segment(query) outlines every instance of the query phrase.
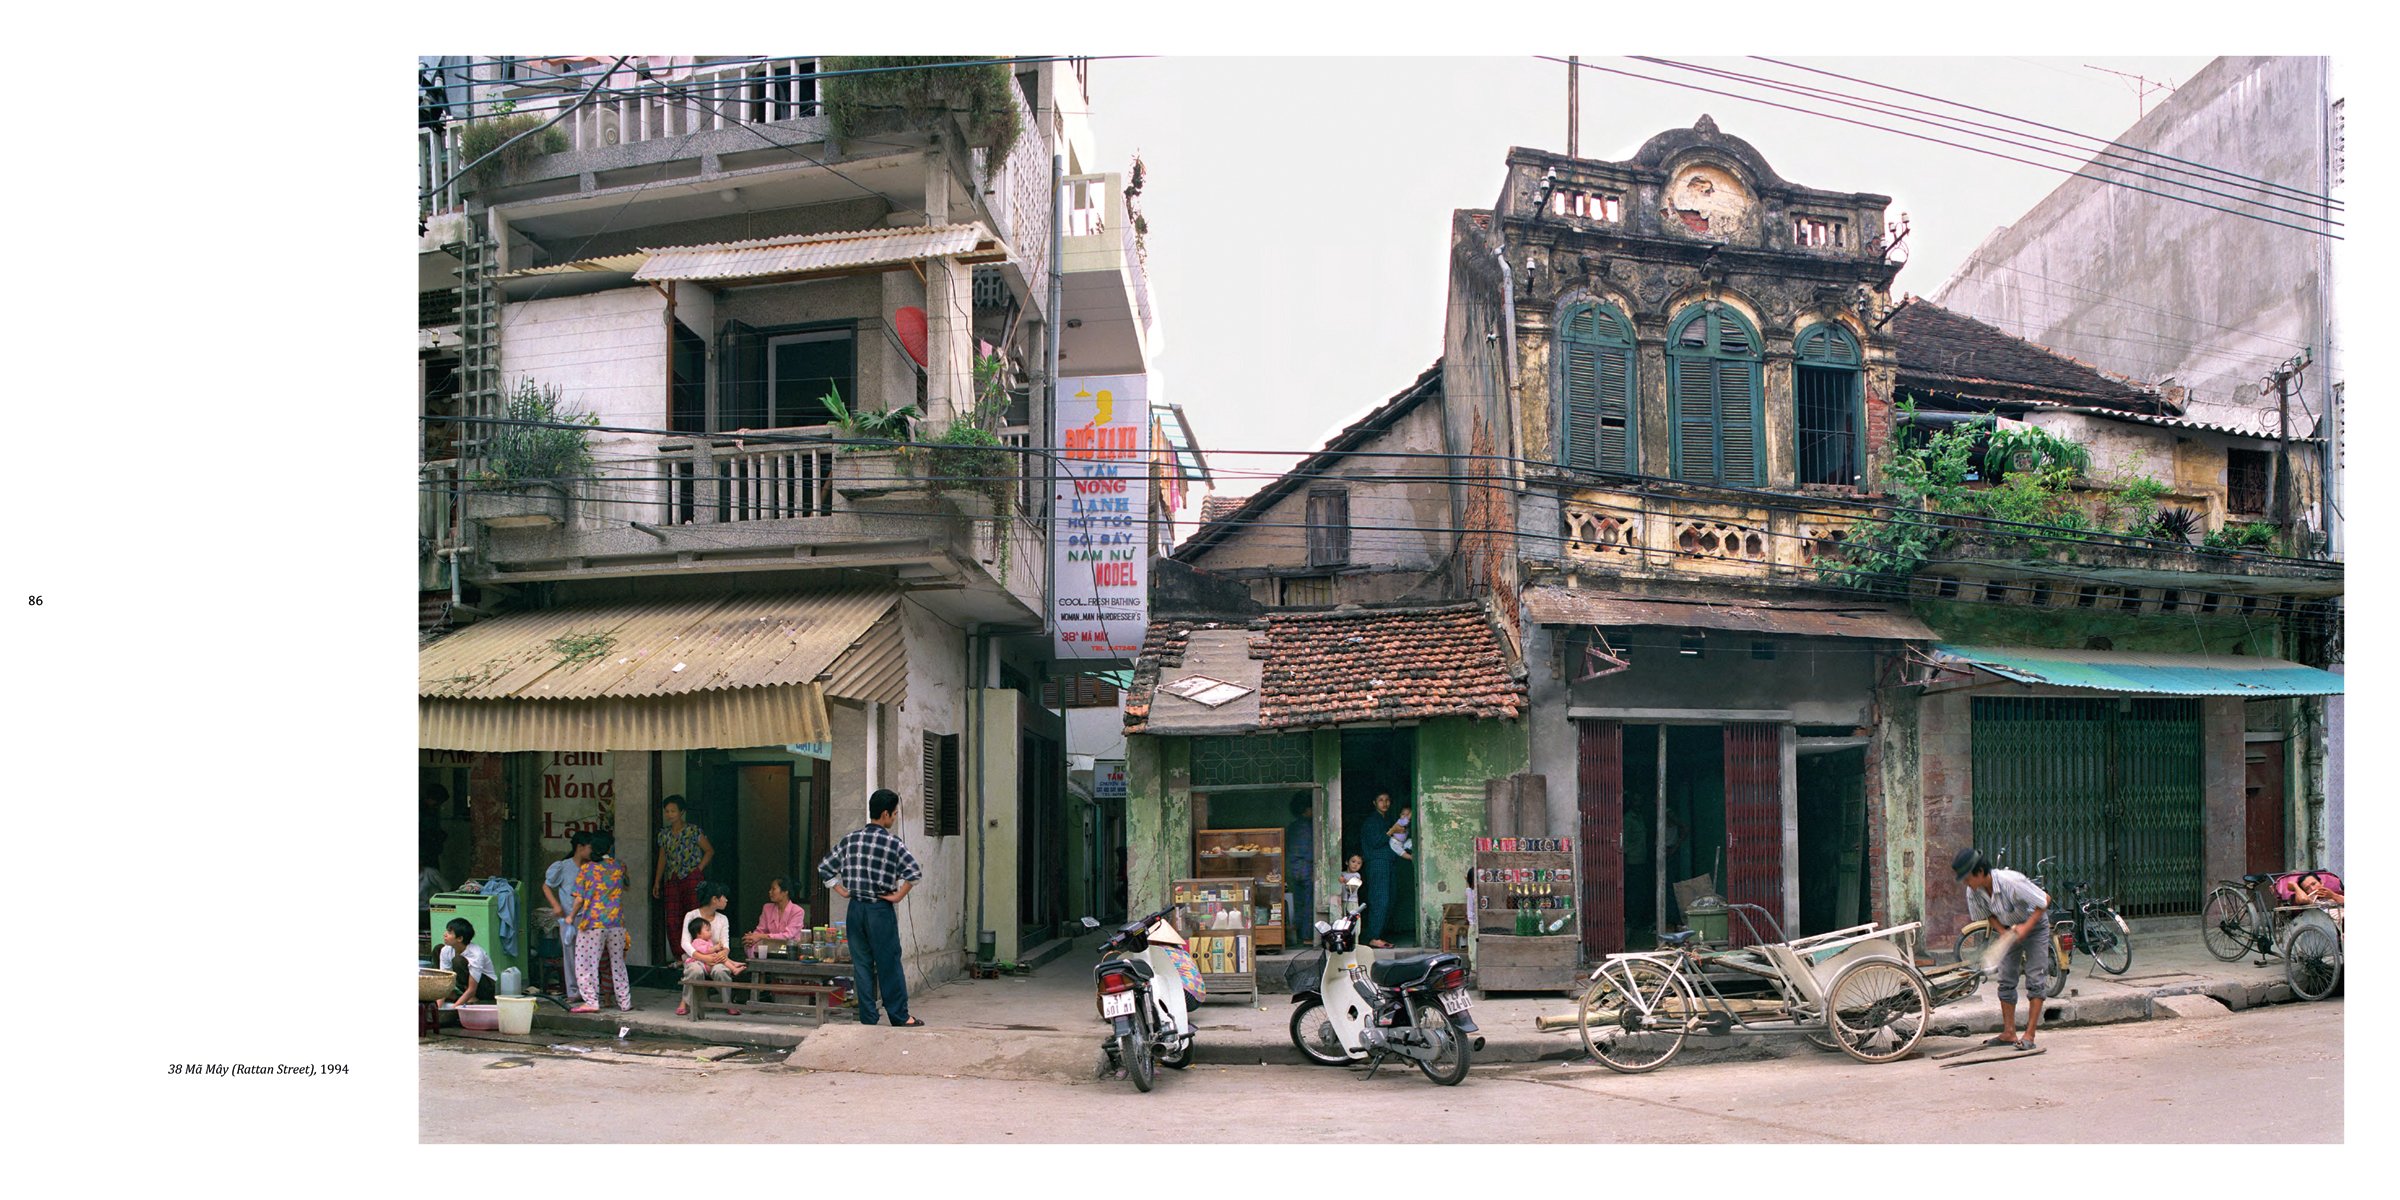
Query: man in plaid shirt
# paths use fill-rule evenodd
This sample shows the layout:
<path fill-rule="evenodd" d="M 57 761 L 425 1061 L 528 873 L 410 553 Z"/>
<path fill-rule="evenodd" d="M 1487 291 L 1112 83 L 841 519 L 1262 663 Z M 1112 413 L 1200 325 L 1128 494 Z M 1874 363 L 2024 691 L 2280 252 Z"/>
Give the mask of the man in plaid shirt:
<path fill-rule="evenodd" d="M 817 866 L 820 881 L 847 900 L 847 936 L 857 980 L 857 998 L 861 1023 L 875 1024 L 878 1000 L 895 1027 L 921 1027 L 925 1022 L 909 1015 L 895 903 L 905 898 L 923 872 L 901 838 L 895 834 L 899 796 L 889 789 L 877 789 L 870 797 L 870 823 L 844 836 Z"/>

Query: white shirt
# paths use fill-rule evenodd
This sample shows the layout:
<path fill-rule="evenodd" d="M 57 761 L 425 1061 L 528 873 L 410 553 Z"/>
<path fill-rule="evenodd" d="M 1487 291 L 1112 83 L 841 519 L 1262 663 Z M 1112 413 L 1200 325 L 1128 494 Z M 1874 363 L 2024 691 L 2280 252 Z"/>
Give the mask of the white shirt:
<path fill-rule="evenodd" d="M 727 916 L 721 911 L 710 917 L 712 931 L 711 938 L 719 951 L 729 952 L 730 946 L 729 923 Z M 678 923 L 678 927 L 681 931 L 680 942 L 684 956 L 688 958 L 693 954 L 692 937 L 689 931 L 689 924 L 692 919 L 703 915 L 704 910 L 693 910 L 686 913 Z"/>
<path fill-rule="evenodd" d="M 486 950 L 480 944 L 468 943 L 463 954 L 470 973 L 470 988 L 477 986 L 482 979 L 498 980 L 498 975 Z M 440 951 L 439 964 L 442 969 L 453 969 L 455 951 L 445 944 Z"/>

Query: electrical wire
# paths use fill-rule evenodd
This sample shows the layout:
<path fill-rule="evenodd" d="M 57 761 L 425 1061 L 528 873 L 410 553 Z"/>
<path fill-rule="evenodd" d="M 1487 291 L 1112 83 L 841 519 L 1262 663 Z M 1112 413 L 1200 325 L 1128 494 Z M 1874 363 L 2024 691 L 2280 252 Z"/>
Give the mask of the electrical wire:
<path fill-rule="evenodd" d="M 1593 476 L 1605 485 L 1659 484 L 1684 490 L 1730 494 L 1769 511 L 1855 522 L 1862 508 L 1933 526 L 1967 523 L 1978 529 L 2025 541 L 2055 543 L 2069 547 L 2125 548 L 2131 542 L 2156 550 L 2189 550 L 2186 543 L 1997 518 L 1965 515 L 1861 498 L 1834 505 L 1767 489 L 1691 482 L 1633 472 Z M 508 426 L 638 434 L 678 438 L 701 436 L 756 443 L 832 450 L 841 447 L 897 449 L 920 445 L 891 439 L 832 437 L 798 433 L 682 434 L 642 427 L 427 415 L 420 418 L 429 423 Z M 1541 489 L 1517 484 L 1507 475 L 1440 474 L 1415 477 L 1377 471 L 1375 479 L 1479 486 L 1507 492 L 1513 499 L 1549 495 Z M 1556 469 L 1556 465 L 1500 456 L 1410 451 L 1340 451 L 1338 457 L 1480 462 Z M 671 479 L 738 480 L 737 476 L 695 476 L 564 476 L 560 482 L 665 482 Z M 1002 445 L 977 447 L 1062 463 L 1081 461 L 1041 447 Z M 2245 552 L 2234 555 L 2245 561 L 2340 569 L 2312 559 Z M 1576 499 L 1578 506 L 1634 515 L 1658 516 L 1645 506 Z M 1459 527 L 1385 526 L 1395 532 L 1462 533 Z M 1010 476 L 945 477 L 956 483 L 988 483 L 1021 478 Z M 1285 456 L 1292 451 L 1212 450 L 1212 454 Z M 1813 541 L 1805 536 L 1744 528 L 1763 536 Z M 1302 473 L 1296 468 L 1276 476 L 1324 477 L 1321 472 Z M 1302 525 L 1294 528 L 1358 528 L 1354 525 Z M 607 501 L 651 506 L 657 501 Z M 916 481 L 916 475 L 894 475 L 890 479 Z M 1550 540 L 1572 542 L 1579 540 L 1559 534 Z"/>
<path fill-rule="evenodd" d="M 2129 145 L 2118 139 L 2101 138 L 2033 120 L 1802 64 L 1761 56 L 1751 56 L 1755 59 L 1792 69 L 1825 76 L 1966 110 L 2124 150 L 2169 162 L 2194 167 L 2233 180 L 2291 193 L 2298 198 L 2320 202 L 2329 207 L 2339 209 L 2347 207 L 2342 200 L 2295 188 L 2141 147 Z"/>
<path fill-rule="evenodd" d="M 2172 187 L 2181 187 L 2201 194 L 2337 226 L 2345 224 L 2322 214 L 2294 209 L 2195 184 L 2185 183 L 2128 167 L 2110 166 L 2095 161 L 2095 153 L 2087 148 L 2073 151 L 2051 149 L 2020 138 L 2027 136 L 1977 131 L 2000 128 L 1987 124 L 1937 116 L 1908 106 L 1866 99 L 1810 85 L 1784 83 L 1762 76 L 1657 57 L 1630 55 L 1637 61 L 1697 73 L 1729 82 L 1744 83 L 1914 122 L 2036 153 L 2072 160 L 2098 170 L 2112 170 Z M 2037 139 L 2057 145 L 2067 145 L 2050 138 Z"/>
<path fill-rule="evenodd" d="M 1553 56 L 1534 56 L 1539 59 L 1643 81 L 1730 98 L 1951 147 L 2052 172 L 2075 176 L 2082 172 L 1958 142 L 1831 113 L 1796 106 L 1765 98 L 1622 70 L 1588 62 L 1573 62 Z M 2102 185 L 2121 188 L 2335 240 L 2343 240 L 2341 235 L 2155 190 L 2119 180 L 2094 179 Z"/>

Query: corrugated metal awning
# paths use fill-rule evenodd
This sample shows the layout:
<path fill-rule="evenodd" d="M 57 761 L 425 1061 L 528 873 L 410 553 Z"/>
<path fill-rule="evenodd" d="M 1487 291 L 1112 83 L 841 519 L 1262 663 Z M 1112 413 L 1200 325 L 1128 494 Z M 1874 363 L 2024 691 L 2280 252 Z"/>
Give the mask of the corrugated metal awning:
<path fill-rule="evenodd" d="M 2177 654 L 1978 646 L 1941 643 L 1935 650 L 2007 680 L 2025 684 L 2139 695 L 2232 696 L 2255 698 L 2343 694 L 2345 684 L 2341 675 L 2279 659 L 2238 655 Z"/>
<path fill-rule="evenodd" d="M 1881 605 L 1819 601 L 1759 602 L 1693 602 L 1654 598 L 1632 598 L 1583 589 L 1538 586 L 1524 591 L 1525 612 L 1538 625 L 1646 626 L 1707 629 L 1802 636 L 1858 638 L 1909 641 L 1933 641 L 1936 634 L 1906 609 Z"/>
<path fill-rule="evenodd" d="M 425 748 L 481 750 L 660 749 L 728 748 L 826 740 L 825 682 L 881 693 L 906 680 L 896 621 L 886 621 L 898 598 L 886 589 L 736 595 L 597 606 L 576 606 L 509 614 L 476 623 L 420 649 L 421 734 Z"/>
<path fill-rule="evenodd" d="M 964 262 L 1001 261 L 1006 255 L 997 238 L 975 223 L 865 230 L 695 246 L 646 249 L 649 259 L 634 275 L 637 280 L 754 281 L 822 274 L 894 269 L 909 263 L 938 258 L 957 258 Z"/>

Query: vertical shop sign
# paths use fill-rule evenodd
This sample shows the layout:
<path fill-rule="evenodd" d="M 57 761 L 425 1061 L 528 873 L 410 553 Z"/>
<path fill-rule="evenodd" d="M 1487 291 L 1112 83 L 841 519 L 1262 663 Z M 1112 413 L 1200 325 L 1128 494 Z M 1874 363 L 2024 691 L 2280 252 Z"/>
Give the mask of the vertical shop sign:
<path fill-rule="evenodd" d="M 1054 558 L 1053 624 L 1056 656 L 1062 659 L 1133 659 L 1139 654 L 1147 623 L 1147 575 L 1151 420 L 1145 375 L 1070 377 L 1059 380 L 1056 401 L 1060 454 L 1053 508 L 1052 551 Z"/>
<path fill-rule="evenodd" d="M 599 752 L 553 752 L 542 755 L 542 772 L 538 800 L 542 846 L 546 855 L 543 864 L 568 854 L 573 833 L 613 828 L 613 775 L 607 754 Z"/>

